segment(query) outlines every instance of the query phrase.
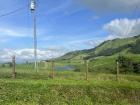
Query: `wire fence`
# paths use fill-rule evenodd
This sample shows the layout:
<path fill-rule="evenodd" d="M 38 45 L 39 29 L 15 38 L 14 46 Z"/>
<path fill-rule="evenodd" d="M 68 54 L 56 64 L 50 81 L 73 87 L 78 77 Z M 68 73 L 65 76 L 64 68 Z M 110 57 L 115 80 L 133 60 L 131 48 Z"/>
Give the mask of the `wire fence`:
<path fill-rule="evenodd" d="M 58 61 L 52 60 L 41 60 L 37 62 L 38 68 L 37 72 L 34 68 L 34 64 L 33 60 L 20 59 L 20 60 L 14 56 L 12 56 L 10 60 L 10 58 L 5 59 L 4 61 L 0 63 L 0 70 L 1 74 L 0 77 L 2 78 L 4 77 L 9 78 L 13 77 L 14 78 L 21 78 L 42 79 L 48 79 L 50 78 L 55 79 L 53 78 L 60 79 L 62 78 L 67 79 L 85 80 L 92 79 L 94 74 L 95 75 L 96 75 L 96 71 L 100 70 L 102 66 L 102 69 L 105 69 L 105 65 L 110 65 L 110 63 L 98 64 L 95 65 L 91 62 L 87 60 L 83 60 L 79 59 L 73 61 L 69 60 Z M 116 77 L 117 76 L 113 76 L 115 77 L 112 77 L 115 81 Z M 114 64 L 116 67 L 112 68 L 113 69 L 117 69 L 115 68 L 118 67 Z"/>

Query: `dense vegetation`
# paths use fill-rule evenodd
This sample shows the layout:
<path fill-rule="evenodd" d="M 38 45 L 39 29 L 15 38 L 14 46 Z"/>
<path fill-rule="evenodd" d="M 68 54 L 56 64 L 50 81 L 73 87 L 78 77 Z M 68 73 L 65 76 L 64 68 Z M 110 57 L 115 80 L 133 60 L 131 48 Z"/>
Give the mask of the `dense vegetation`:
<path fill-rule="evenodd" d="M 135 61 L 129 58 L 123 56 L 119 56 L 117 60 L 119 63 L 120 72 L 124 72 L 125 73 L 129 72 L 134 73 L 140 73 L 140 61 Z"/>

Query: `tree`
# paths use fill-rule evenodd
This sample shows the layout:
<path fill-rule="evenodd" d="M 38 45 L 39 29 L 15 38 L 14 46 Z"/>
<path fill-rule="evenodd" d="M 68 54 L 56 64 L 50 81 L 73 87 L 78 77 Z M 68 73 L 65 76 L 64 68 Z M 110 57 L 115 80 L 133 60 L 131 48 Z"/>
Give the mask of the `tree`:
<path fill-rule="evenodd" d="M 129 73 L 127 72 L 132 73 L 130 72 L 136 73 L 140 73 L 140 62 L 133 61 L 133 60 L 127 57 L 123 56 L 119 56 L 117 60 L 119 62 L 120 72 L 121 73 Z"/>

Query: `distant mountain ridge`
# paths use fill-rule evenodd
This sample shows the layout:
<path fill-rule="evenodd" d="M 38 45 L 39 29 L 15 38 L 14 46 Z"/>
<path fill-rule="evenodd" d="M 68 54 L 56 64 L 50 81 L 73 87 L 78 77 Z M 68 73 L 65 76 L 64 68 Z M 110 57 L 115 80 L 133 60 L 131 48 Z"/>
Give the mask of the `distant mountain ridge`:
<path fill-rule="evenodd" d="M 58 58 L 58 60 L 68 60 L 79 59 L 86 58 L 84 59 L 89 59 L 101 56 L 112 56 L 120 53 L 125 54 L 140 54 L 140 35 L 138 35 L 133 37 L 120 39 L 119 38 L 111 40 L 109 40 L 105 41 L 96 47 L 91 49 L 85 50 L 76 51 L 70 52 Z"/>

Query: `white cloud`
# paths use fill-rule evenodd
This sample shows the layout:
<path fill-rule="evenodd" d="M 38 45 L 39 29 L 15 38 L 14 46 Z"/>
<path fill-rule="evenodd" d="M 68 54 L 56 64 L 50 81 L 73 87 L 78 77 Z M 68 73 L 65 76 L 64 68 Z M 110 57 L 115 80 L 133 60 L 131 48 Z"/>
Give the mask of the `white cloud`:
<path fill-rule="evenodd" d="M 0 37 L 8 37 L 6 36 L 11 37 L 31 37 L 31 32 L 32 34 L 31 29 L 24 28 L 10 27 L 0 27 Z"/>
<path fill-rule="evenodd" d="M 93 39 L 95 40 L 91 39 L 93 40 L 89 40 L 84 43 L 93 47 L 96 47 L 97 46 L 105 40 L 101 39 Z"/>
<path fill-rule="evenodd" d="M 117 38 L 115 37 L 123 38 L 135 36 L 139 34 L 140 34 L 140 29 L 139 31 L 140 23 L 140 19 L 130 19 L 124 18 L 126 19 L 117 19 L 113 20 L 110 22 L 104 25 L 104 29 L 106 29 L 111 35 L 108 37 Z"/>
<path fill-rule="evenodd" d="M 1 62 L 7 61 L 11 61 L 12 56 L 14 55 L 16 56 L 16 60 L 22 62 L 29 60 L 31 60 L 31 62 L 34 58 L 34 50 L 32 49 L 18 49 L 14 50 L 8 49 L 4 49 L 0 51 L 0 56 Z M 52 49 L 38 49 L 37 51 L 38 59 L 40 60 L 44 60 L 52 58 L 55 58 L 61 56 L 65 53 L 66 53 L 65 51 L 60 48 L 61 49 L 57 48 L 56 49 L 54 48 Z"/>
<path fill-rule="evenodd" d="M 81 3 L 93 9 L 95 11 L 104 13 L 102 12 L 110 12 L 108 11 L 112 12 L 116 12 L 114 13 L 119 12 L 129 12 L 134 11 L 134 8 L 135 10 L 137 6 L 137 9 L 140 9 L 139 4 L 140 6 L 140 0 L 79 0 Z"/>
<path fill-rule="evenodd" d="M 105 40 L 112 40 L 118 37 L 113 35 L 108 35 Z"/>
<path fill-rule="evenodd" d="M 28 28 L 19 27 L 9 26 L 2 26 L 4 27 L 0 26 L 0 43 L 7 43 L 11 40 L 15 38 L 31 37 L 32 37 L 32 30 Z"/>
<path fill-rule="evenodd" d="M 92 39 L 78 40 L 77 40 L 69 42 L 69 43 L 71 46 L 70 47 L 74 46 L 78 47 L 79 46 L 88 46 L 90 48 L 96 47 L 97 46 L 106 39 L 103 37 L 96 37 Z"/>
<path fill-rule="evenodd" d="M 22 27 L 13 26 L 3 25 L 4 26 L 0 25 L 0 43 L 7 43 L 7 42 L 16 38 L 33 38 L 33 30 L 32 28 Z M 54 36 L 47 35 L 46 36 L 47 32 L 46 30 L 42 28 L 38 28 L 37 31 L 38 41 L 46 41 L 50 40 L 54 38 Z"/>

